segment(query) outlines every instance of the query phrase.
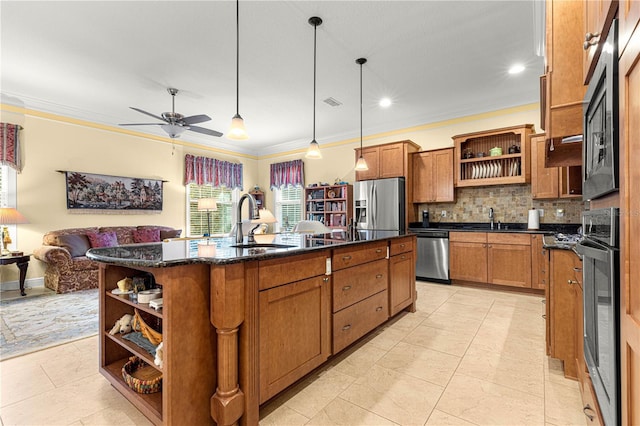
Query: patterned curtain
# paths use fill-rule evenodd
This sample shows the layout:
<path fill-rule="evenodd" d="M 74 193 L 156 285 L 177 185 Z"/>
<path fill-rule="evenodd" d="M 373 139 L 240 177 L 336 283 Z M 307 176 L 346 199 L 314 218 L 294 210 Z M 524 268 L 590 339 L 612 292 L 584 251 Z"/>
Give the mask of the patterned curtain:
<path fill-rule="evenodd" d="M 304 164 L 302 160 L 287 161 L 289 162 L 274 163 L 270 165 L 270 186 L 272 190 L 275 188 L 281 188 L 284 186 L 304 186 Z"/>
<path fill-rule="evenodd" d="M 208 184 L 214 187 L 226 187 L 232 189 L 243 189 L 243 165 L 240 163 L 233 163 L 206 157 L 202 157 L 185 154 L 185 185 L 193 183 L 200 185 Z"/>
<path fill-rule="evenodd" d="M 19 131 L 22 127 L 18 125 L 6 123 L 0 123 L 0 164 L 14 168 L 16 171 L 21 172 L 22 168 L 20 154 Z"/>

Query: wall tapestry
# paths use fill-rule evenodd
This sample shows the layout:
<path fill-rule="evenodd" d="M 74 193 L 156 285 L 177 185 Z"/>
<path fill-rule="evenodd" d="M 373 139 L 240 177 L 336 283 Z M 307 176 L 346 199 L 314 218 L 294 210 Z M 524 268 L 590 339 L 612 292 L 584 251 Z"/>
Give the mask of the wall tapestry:
<path fill-rule="evenodd" d="M 79 211 L 83 210 L 118 211 L 125 213 L 133 211 L 153 212 L 162 210 L 163 196 L 163 181 L 159 180 L 92 174 L 79 172 L 65 171 L 66 181 L 67 208 Z"/>

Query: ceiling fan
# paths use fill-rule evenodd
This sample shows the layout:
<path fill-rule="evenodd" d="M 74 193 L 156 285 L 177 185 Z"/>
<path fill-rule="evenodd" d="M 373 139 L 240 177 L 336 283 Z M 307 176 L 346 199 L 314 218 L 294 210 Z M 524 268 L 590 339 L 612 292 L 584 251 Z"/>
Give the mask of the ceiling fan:
<path fill-rule="evenodd" d="M 175 113 L 175 97 L 179 89 L 171 88 L 166 89 L 172 97 L 172 112 L 164 112 L 159 116 L 134 107 L 129 108 L 162 121 L 164 123 L 141 123 L 119 124 L 121 126 L 157 125 L 161 126 L 164 131 L 167 132 L 170 138 L 177 138 L 186 130 L 192 131 L 203 134 L 219 137 L 223 135 L 221 132 L 193 125 L 212 120 L 209 116 L 203 114 L 186 117 L 179 113 Z"/>

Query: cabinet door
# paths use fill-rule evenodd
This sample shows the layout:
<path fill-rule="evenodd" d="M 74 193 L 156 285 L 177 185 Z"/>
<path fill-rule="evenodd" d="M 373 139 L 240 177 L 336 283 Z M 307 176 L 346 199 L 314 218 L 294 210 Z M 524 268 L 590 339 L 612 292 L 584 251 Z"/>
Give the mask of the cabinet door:
<path fill-rule="evenodd" d="M 260 292 L 259 299 L 260 395 L 260 403 L 264 402 L 324 362 L 330 354 L 330 330 L 329 278 L 320 276 L 285 285 Z"/>
<path fill-rule="evenodd" d="M 415 291 L 415 263 L 411 252 L 407 252 L 396 256 L 392 256 L 389 261 L 390 277 L 393 277 L 389 283 L 390 294 L 389 315 L 392 316 L 396 314 L 413 303 Z"/>
<path fill-rule="evenodd" d="M 379 178 L 404 177 L 405 175 L 405 157 L 404 143 L 396 143 L 392 144 L 379 146 Z"/>
<path fill-rule="evenodd" d="M 441 150 L 434 152 L 433 161 L 433 172 L 432 179 L 434 183 L 432 188 L 434 201 L 439 202 L 451 202 L 455 201 L 454 194 L 454 179 L 453 175 L 454 171 L 453 158 L 453 148 L 449 149 Z"/>
<path fill-rule="evenodd" d="M 432 152 L 419 152 L 412 155 L 413 167 L 413 203 L 424 203 L 431 202 L 434 198 L 434 190 L 432 178 L 433 172 L 433 156 Z"/>
<path fill-rule="evenodd" d="M 618 5 L 618 0 L 584 0 L 584 31 L 585 39 L 592 46 L 584 50 L 583 59 L 583 66 L 584 84 L 588 85 L 590 79 L 594 70 L 605 40 L 606 40 L 611 23 L 615 15 Z"/>
<path fill-rule="evenodd" d="M 362 149 L 362 155 L 366 162 L 368 166 L 368 170 L 364 171 L 356 171 L 356 181 L 369 180 L 378 178 L 380 173 L 379 166 L 379 147 L 367 147 Z M 356 162 L 360 155 L 360 150 L 356 148 Z"/>
<path fill-rule="evenodd" d="M 531 287 L 534 289 L 540 289 L 544 290 L 548 287 L 549 279 L 549 251 L 543 247 L 543 235 L 531 235 Z"/>
<path fill-rule="evenodd" d="M 559 172 L 557 167 L 545 167 L 545 134 L 531 136 L 531 157 L 532 173 L 531 186 L 532 198 L 537 199 L 559 198 Z"/>
<path fill-rule="evenodd" d="M 477 282 L 487 282 L 487 247 L 486 243 L 465 242 L 450 241 L 449 245 L 450 255 L 450 273 L 451 279 L 463 280 Z"/>
<path fill-rule="evenodd" d="M 551 264 L 551 319 L 551 356 L 564 361 L 564 372 L 566 377 L 577 378 L 577 372 L 575 362 L 576 355 L 575 340 L 575 326 L 576 308 L 575 304 L 576 298 L 574 286 L 578 284 L 574 268 L 580 267 L 578 258 L 572 251 L 564 250 L 553 250 Z"/>
<path fill-rule="evenodd" d="M 520 287 L 527 288 L 531 288 L 531 247 L 527 245 L 501 244 L 488 244 L 488 282 L 492 284 Z"/>

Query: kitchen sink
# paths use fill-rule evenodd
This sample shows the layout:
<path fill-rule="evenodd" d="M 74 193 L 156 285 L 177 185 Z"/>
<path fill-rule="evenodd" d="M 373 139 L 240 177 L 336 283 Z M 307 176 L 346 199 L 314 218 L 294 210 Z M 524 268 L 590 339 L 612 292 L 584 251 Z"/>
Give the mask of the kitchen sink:
<path fill-rule="evenodd" d="M 294 245 L 279 244 L 271 243 L 248 243 L 244 244 L 238 244 L 232 245 L 229 247 L 246 249 L 273 248 L 290 248 L 297 247 Z"/>

